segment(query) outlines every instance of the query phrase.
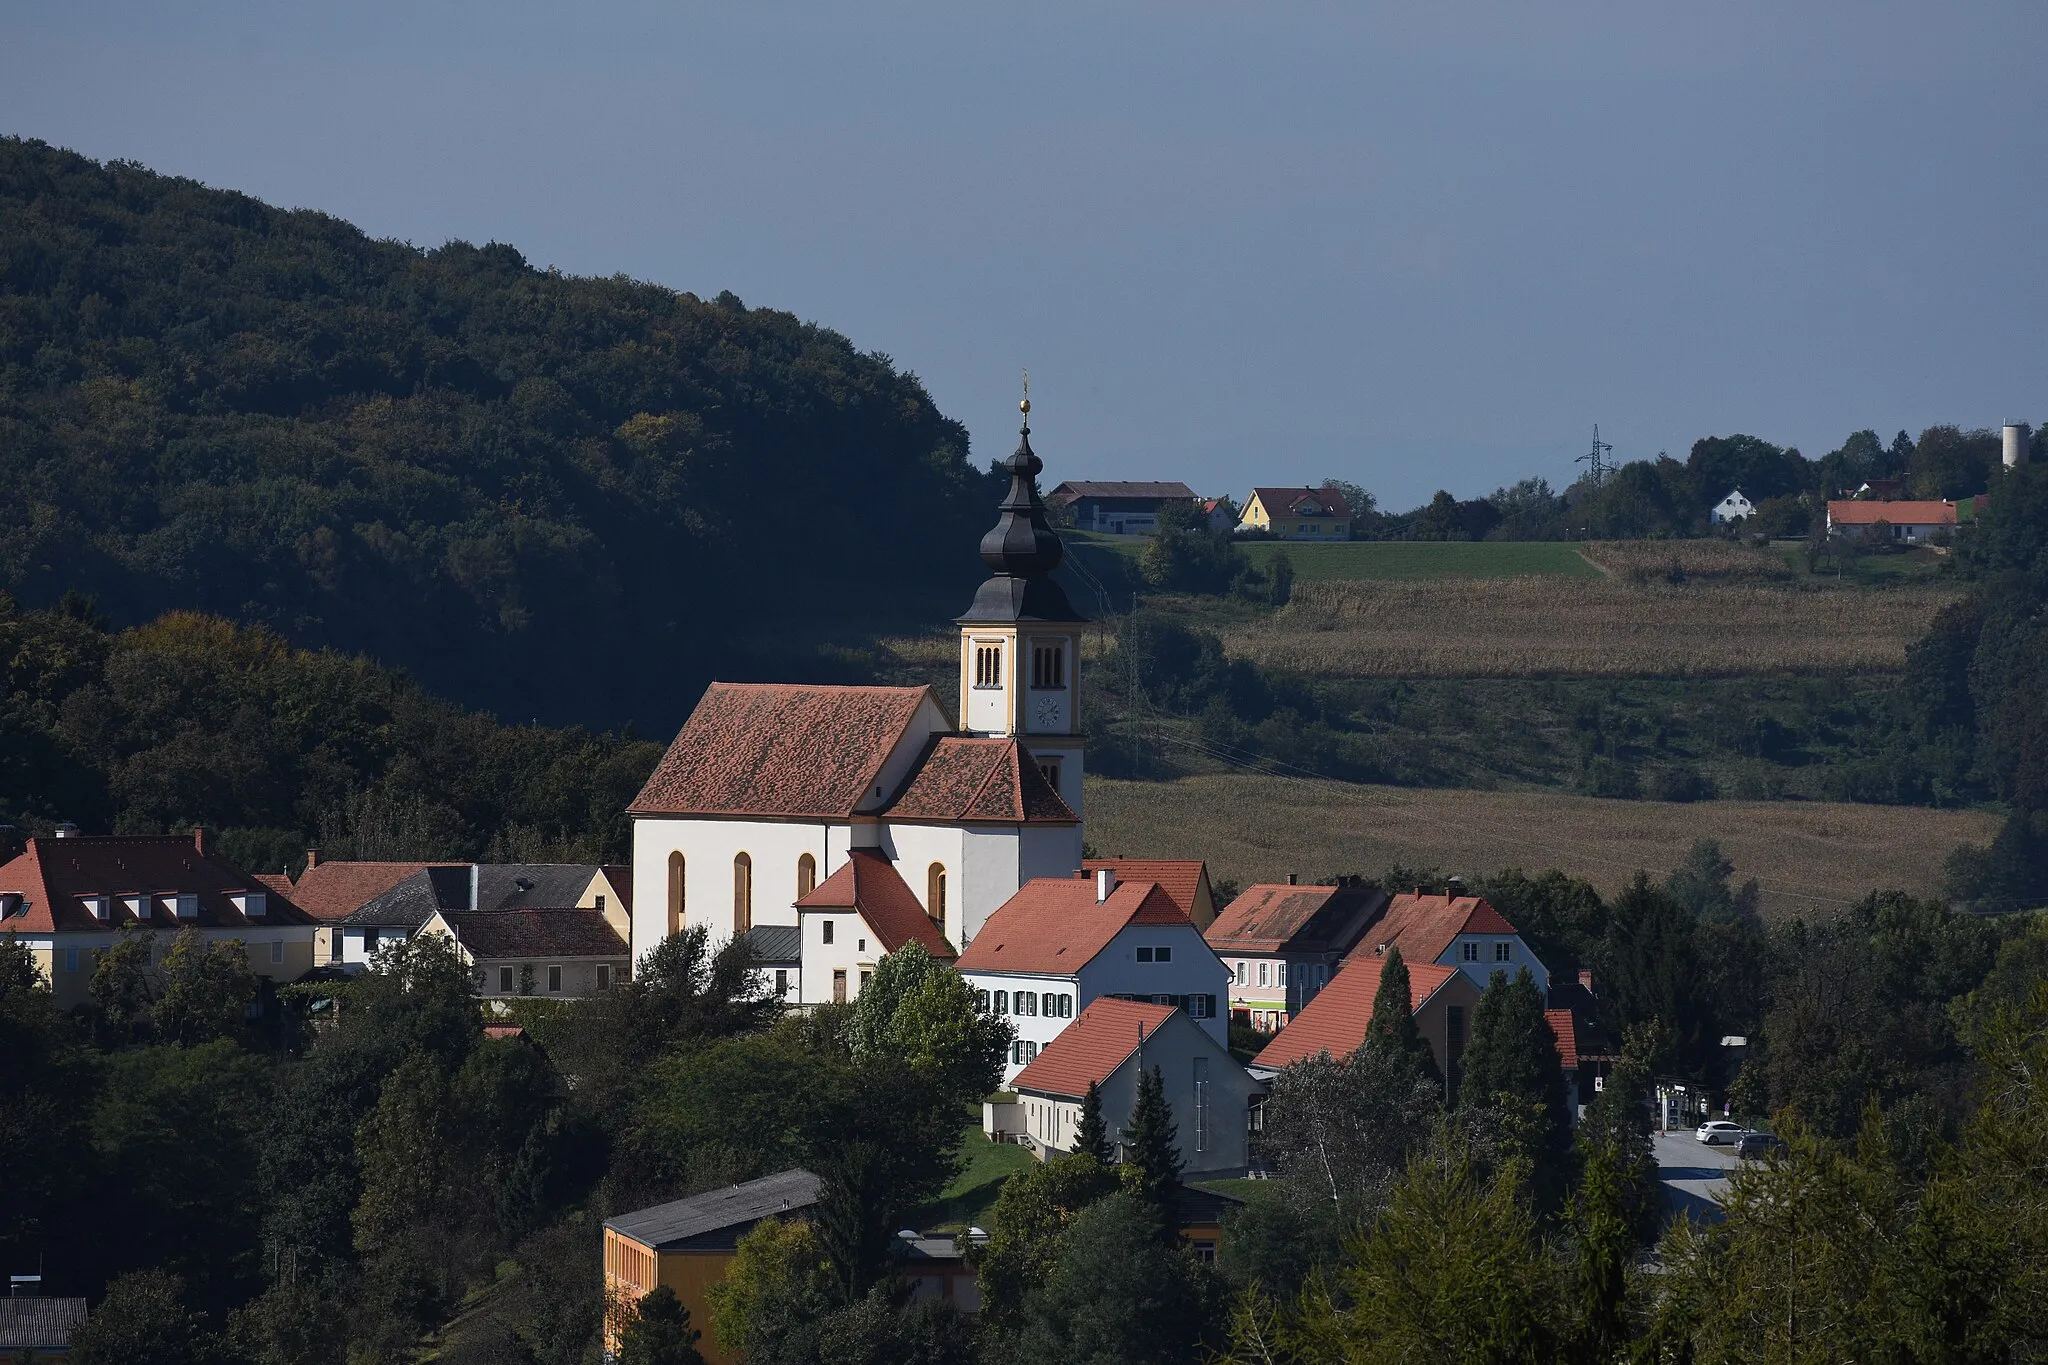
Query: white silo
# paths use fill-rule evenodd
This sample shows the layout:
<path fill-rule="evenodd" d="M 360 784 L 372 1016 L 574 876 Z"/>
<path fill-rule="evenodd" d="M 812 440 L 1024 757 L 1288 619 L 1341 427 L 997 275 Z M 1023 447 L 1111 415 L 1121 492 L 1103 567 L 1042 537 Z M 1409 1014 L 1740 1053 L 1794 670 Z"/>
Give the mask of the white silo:
<path fill-rule="evenodd" d="M 2025 465 L 2028 460 L 2030 429 L 2025 422 L 2007 422 L 2003 428 L 2003 464 L 2005 468 L 2012 469 Z"/>

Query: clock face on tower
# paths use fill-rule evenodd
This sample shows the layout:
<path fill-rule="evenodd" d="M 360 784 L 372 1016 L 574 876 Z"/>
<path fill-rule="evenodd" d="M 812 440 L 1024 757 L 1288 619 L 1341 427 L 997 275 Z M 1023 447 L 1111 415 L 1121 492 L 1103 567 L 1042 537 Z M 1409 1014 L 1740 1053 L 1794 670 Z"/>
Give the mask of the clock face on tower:
<path fill-rule="evenodd" d="M 1062 724 L 1064 707 L 1061 699 L 1054 696 L 1042 696 L 1037 698 L 1032 708 L 1033 729 L 1044 731 L 1057 729 Z"/>

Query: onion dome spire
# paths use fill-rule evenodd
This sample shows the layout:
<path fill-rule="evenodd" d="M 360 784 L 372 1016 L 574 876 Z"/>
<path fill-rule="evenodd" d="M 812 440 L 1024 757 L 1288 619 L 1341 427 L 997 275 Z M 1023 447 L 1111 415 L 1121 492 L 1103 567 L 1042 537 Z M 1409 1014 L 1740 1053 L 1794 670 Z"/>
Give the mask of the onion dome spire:
<path fill-rule="evenodd" d="M 1057 621 L 1083 621 L 1051 576 L 1064 560 L 1064 546 L 1050 523 L 1035 482 L 1044 465 L 1030 445 L 1028 375 L 1026 371 L 1024 396 L 1018 405 L 1022 419 L 1018 449 L 1001 465 L 1011 476 L 1010 488 L 998 507 L 998 523 L 980 540 L 980 556 L 993 575 L 981 588 L 963 621 L 994 622 L 1030 619 Z"/>

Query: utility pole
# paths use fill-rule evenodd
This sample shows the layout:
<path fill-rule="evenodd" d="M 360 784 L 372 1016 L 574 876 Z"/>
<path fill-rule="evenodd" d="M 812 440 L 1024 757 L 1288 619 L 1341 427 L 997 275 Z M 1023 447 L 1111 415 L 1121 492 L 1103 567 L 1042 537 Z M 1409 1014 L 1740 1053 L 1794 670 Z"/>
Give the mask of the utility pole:
<path fill-rule="evenodd" d="M 1595 423 L 1591 450 L 1589 454 L 1576 458 L 1575 463 L 1589 463 L 1589 476 L 1595 488 L 1603 487 L 1605 478 L 1614 471 L 1614 466 L 1603 458 L 1613 450 L 1612 444 L 1601 441 L 1597 424 Z"/>

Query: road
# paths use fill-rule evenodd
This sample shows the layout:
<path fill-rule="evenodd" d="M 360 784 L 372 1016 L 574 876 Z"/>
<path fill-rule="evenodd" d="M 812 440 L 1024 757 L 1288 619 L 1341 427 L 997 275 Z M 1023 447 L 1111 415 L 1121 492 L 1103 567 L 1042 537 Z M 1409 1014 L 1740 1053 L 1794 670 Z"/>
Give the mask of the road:
<path fill-rule="evenodd" d="M 1720 1218 L 1720 1198 L 1726 1193 L 1728 1173 L 1736 1163 L 1732 1145 L 1708 1146 L 1697 1141 L 1690 1130 L 1675 1130 L 1668 1134 L 1653 1134 L 1653 1144 L 1660 1170 L 1659 1177 L 1665 1187 L 1667 1204 L 1676 1212 L 1686 1212 L 1707 1220 Z"/>

